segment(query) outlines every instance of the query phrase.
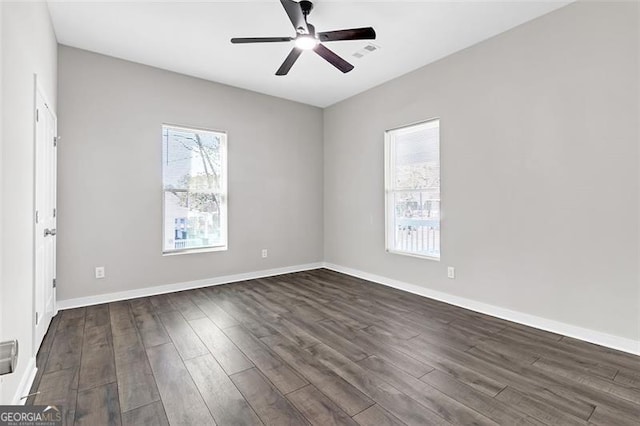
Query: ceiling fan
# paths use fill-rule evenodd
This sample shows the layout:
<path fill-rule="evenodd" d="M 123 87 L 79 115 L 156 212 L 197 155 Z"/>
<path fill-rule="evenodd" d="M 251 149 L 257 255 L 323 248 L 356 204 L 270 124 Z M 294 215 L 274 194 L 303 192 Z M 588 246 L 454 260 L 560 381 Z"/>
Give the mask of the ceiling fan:
<path fill-rule="evenodd" d="M 235 44 L 250 43 L 281 42 L 295 41 L 295 45 L 278 70 L 275 75 L 286 75 L 304 50 L 312 50 L 345 74 L 355 67 L 326 47 L 322 42 L 350 40 L 376 39 L 375 30 L 371 27 L 357 28 L 323 32 L 316 33 L 313 25 L 307 22 L 307 18 L 313 7 L 313 2 L 304 0 L 298 2 L 291 0 L 280 0 L 288 16 L 296 31 L 296 37 L 264 37 L 242 38 L 232 38 L 230 42 Z"/>

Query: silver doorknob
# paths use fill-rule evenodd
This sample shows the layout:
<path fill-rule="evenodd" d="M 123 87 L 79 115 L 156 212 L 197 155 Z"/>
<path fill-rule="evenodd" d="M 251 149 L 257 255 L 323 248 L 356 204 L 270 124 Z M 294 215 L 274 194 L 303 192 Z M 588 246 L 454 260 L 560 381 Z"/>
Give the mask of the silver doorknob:
<path fill-rule="evenodd" d="M 51 235 L 51 236 L 55 236 L 57 232 L 58 231 L 54 228 L 50 229 L 45 229 L 44 231 L 44 235 L 45 237 Z"/>
<path fill-rule="evenodd" d="M 19 341 L 15 340 L 10 341 L 0 342 L 0 375 L 9 374 L 15 371 L 17 363 L 18 357 L 18 342 Z"/>

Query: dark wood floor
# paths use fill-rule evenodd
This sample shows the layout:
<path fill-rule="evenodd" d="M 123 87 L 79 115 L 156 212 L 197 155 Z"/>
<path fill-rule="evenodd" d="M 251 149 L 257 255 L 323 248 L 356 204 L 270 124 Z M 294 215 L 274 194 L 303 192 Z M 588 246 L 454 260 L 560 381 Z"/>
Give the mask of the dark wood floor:
<path fill-rule="evenodd" d="M 38 356 L 38 373 L 29 403 L 62 405 L 65 409 L 67 424 L 86 425 L 245 425 L 332 425 L 439 425 L 444 424 L 521 425 L 637 425 L 640 418 L 640 358 L 476 313 L 323 269 L 65 311 L 55 317 Z"/>

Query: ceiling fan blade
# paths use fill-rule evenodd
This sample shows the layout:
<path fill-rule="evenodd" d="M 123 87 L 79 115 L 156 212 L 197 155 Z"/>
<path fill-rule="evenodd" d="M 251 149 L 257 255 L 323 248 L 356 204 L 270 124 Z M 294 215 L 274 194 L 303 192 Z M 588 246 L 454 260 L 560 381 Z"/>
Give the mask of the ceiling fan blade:
<path fill-rule="evenodd" d="M 232 38 L 230 42 L 234 44 L 253 43 L 276 42 L 288 42 L 294 39 L 291 37 L 254 37 L 252 38 Z"/>
<path fill-rule="evenodd" d="M 355 40 L 374 39 L 376 38 L 376 34 L 375 30 L 371 27 L 366 27 L 364 28 L 357 28 L 340 30 L 323 32 L 318 33 L 318 37 L 320 41 L 324 42 L 346 40 Z"/>
<path fill-rule="evenodd" d="M 355 67 L 349 63 L 332 51 L 323 45 L 319 43 L 313 50 L 322 57 L 341 71 L 341 72 L 346 73 L 352 70 Z"/>
<path fill-rule="evenodd" d="M 290 20 L 297 32 L 301 29 L 305 33 L 309 32 L 307 24 L 303 13 L 300 5 L 298 2 L 291 0 L 280 0 Z"/>
<path fill-rule="evenodd" d="M 277 69 L 276 75 L 282 76 L 287 74 L 302 52 L 302 49 L 294 47 L 284 61 L 278 70 Z"/>

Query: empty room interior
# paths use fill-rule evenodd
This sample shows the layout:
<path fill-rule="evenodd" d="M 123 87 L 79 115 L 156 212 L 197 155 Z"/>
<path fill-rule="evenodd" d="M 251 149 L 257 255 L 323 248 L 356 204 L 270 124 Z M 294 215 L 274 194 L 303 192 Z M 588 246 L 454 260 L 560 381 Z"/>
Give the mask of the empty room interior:
<path fill-rule="evenodd" d="M 619 426 L 640 424 L 640 3 L 634 0 L 608 1 L 331 1 L 327 0 L 193 1 L 49 1 L 0 1 L 0 424 L 15 425 L 590 425 Z"/>

